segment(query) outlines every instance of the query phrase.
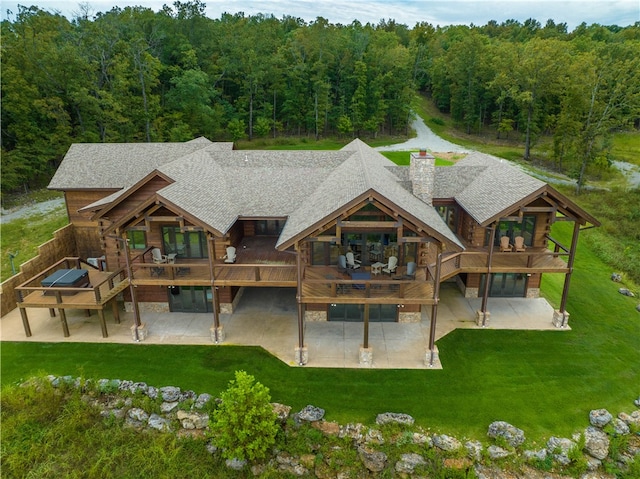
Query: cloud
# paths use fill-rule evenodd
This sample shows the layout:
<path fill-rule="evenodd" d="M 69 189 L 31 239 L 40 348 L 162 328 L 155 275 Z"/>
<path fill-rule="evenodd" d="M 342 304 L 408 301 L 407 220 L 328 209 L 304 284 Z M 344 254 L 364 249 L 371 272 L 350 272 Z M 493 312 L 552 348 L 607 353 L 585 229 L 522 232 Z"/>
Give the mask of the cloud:
<path fill-rule="evenodd" d="M 376 24 L 383 19 L 392 19 L 411 28 L 418 22 L 426 22 L 436 25 L 466 24 L 483 25 L 492 19 L 500 23 L 509 19 L 515 19 L 521 23 L 530 18 L 534 18 L 544 25 L 548 19 L 553 19 L 555 23 L 567 23 L 570 30 L 582 23 L 627 26 L 640 21 L 640 2 L 633 0 L 474 0 L 304 0 L 204 0 L 207 16 L 218 19 L 223 12 L 233 13 L 244 12 L 246 16 L 259 13 L 272 14 L 278 19 L 286 15 L 301 18 L 309 23 L 321 16 L 332 23 L 347 25 L 357 20 L 364 24 L 369 23 Z M 164 4 L 173 5 L 173 0 L 90 0 L 87 2 L 94 13 L 110 11 L 116 4 L 122 8 L 129 6 L 143 6 L 158 12 Z M 71 19 L 80 9 L 80 3 L 67 0 L 39 0 L 37 4 L 41 9 L 53 12 L 59 12 Z M 21 1 L 3 1 L 2 12 L 3 19 L 8 8 L 17 14 L 17 4 L 30 3 Z"/>

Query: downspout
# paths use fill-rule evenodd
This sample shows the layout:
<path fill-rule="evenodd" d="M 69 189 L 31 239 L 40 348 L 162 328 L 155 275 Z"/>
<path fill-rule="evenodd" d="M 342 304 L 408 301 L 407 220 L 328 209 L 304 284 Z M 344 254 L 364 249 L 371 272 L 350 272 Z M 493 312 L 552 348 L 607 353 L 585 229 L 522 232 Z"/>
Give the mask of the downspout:
<path fill-rule="evenodd" d="M 435 346 L 436 320 L 437 316 L 437 307 L 439 300 L 440 281 L 441 271 L 442 253 L 439 253 L 437 258 L 436 267 L 436 275 L 434 288 L 434 292 L 431 319 L 430 330 L 429 345 L 430 355 L 429 366 L 433 367 L 435 352 L 434 350 Z"/>
<path fill-rule="evenodd" d="M 568 264 L 568 271 L 566 274 L 559 311 L 562 315 L 562 322 L 561 327 L 565 328 L 567 319 L 566 314 L 566 304 L 573 268 L 580 228 L 579 222 L 575 221 L 574 226 L 571 248 L 569 253 Z"/>
<path fill-rule="evenodd" d="M 210 278 L 212 297 L 212 302 L 214 325 L 214 343 L 217 344 L 219 343 L 219 328 L 218 305 L 216 289 L 215 284 L 215 267 L 214 269 L 215 254 L 213 244 L 213 237 L 209 236 L 208 247 Z"/>
<path fill-rule="evenodd" d="M 482 327 L 486 327 L 486 310 L 489 291 L 489 287 L 491 278 L 491 269 L 494 247 L 496 227 L 495 223 L 491 225 L 491 230 L 489 244 L 489 253 L 487 261 L 487 270 L 481 307 L 482 319 Z"/>

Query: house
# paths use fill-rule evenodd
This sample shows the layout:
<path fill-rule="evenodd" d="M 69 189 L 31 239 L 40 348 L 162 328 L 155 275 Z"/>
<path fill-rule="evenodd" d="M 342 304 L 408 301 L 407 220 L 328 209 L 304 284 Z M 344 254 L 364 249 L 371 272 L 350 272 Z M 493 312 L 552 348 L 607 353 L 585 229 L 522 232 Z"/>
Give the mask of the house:
<path fill-rule="evenodd" d="M 238 151 L 229 143 L 217 143 L 201 138 L 183 143 L 109 144 L 72 144 L 48 188 L 64 191 L 69 218 L 74 228 L 80 258 L 102 258 L 107 271 L 125 270 L 133 287 L 123 291 L 139 325 L 140 311 L 153 310 L 211 313 L 213 342 L 225 340 L 218 314 L 232 313 L 245 287 L 296 288 L 299 336 L 295 354 L 298 362 L 305 363 L 304 321 L 362 321 L 366 328 L 369 321 L 420 322 L 422 308 L 428 308 L 435 331 L 440 283 L 454 280 L 466 296 L 483 298 L 475 320 L 484 325 L 490 320 L 489 298 L 496 296 L 538 297 L 542 274 L 563 274 L 565 281 L 560 306 L 551 319 L 558 328 L 566 326 L 569 315 L 565 308 L 580 228 L 599 225 L 598 221 L 549 185 L 494 157 L 474 152 L 450 167 L 435 167 L 435 159 L 425 151 L 411 154 L 411 167 L 399 167 L 358 139 L 338 151 Z M 556 220 L 574 223 L 572 243 L 565 246 L 550 236 L 550 228 Z M 431 361 L 438 355 L 432 332 L 426 360 Z M 352 268 L 345 267 L 345 258 L 353 259 Z M 366 332 L 362 350 L 366 353 L 368 344 Z"/>

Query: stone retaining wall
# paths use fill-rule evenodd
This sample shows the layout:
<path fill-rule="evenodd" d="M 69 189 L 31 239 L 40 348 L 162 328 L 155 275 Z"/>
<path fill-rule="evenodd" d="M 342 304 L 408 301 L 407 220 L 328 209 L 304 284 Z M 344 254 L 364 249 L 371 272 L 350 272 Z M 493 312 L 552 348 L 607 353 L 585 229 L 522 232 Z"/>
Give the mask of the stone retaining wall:
<path fill-rule="evenodd" d="M 392 412 L 378 414 L 374 425 L 368 426 L 359 423 L 342 425 L 324 419 L 324 409 L 310 405 L 292 415 L 290 406 L 274 403 L 273 408 L 285 435 L 298 436 L 301 428 L 310 427 L 321 432 L 323 436 L 309 452 L 298 455 L 276 450 L 266 462 L 251 465 L 239 460 L 226 461 L 229 468 L 248 471 L 255 476 L 280 474 L 323 479 L 347 477 L 396 477 L 407 478 L 430 477 L 435 470 L 449 477 L 475 477 L 485 479 L 535 478 L 562 479 L 577 477 L 584 479 L 616 479 L 611 470 L 626 473 L 640 461 L 640 409 L 620 413 L 615 417 L 604 409 L 592 410 L 585 420 L 586 427 L 569 438 L 551 436 L 542 447 L 528 443 L 523 430 L 503 421 L 496 421 L 490 424 L 484 441 L 459 439 L 451 435 L 434 433 L 417 425 L 410 415 Z M 103 379 L 96 381 L 83 381 L 79 378 L 47 376 L 53 387 L 73 387 L 82 389 L 85 401 L 92 406 L 99 408 L 103 417 L 115 417 L 125 426 L 144 431 L 159 431 L 202 440 L 202 446 L 212 454 L 219 454 L 214 438 L 209 437 L 209 413 L 216 406 L 212 396 L 169 386 L 158 388 L 139 382 Z M 148 411 L 136 406 L 135 397 L 146 396 L 160 403 L 160 413 Z M 353 450 L 350 460 L 345 462 L 344 439 L 348 440 Z M 634 401 L 636 408 L 640 408 L 640 397 Z M 342 446 L 331 446 L 334 442 Z"/>

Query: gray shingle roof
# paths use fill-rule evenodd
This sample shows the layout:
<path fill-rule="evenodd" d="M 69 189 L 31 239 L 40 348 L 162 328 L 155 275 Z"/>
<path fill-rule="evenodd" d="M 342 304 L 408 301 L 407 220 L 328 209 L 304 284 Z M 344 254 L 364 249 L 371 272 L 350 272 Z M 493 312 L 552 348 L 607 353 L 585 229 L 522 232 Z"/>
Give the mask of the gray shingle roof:
<path fill-rule="evenodd" d="M 201 137 L 193 141 L 182 143 L 99 143 L 89 144 L 85 143 L 73 144 L 68 151 L 47 188 L 54 189 L 106 189 L 123 188 L 132 185 L 154 170 L 167 163 L 172 162 L 192 152 L 205 148 L 213 148 L 221 150 L 231 150 L 234 143 L 214 143 Z"/>
<path fill-rule="evenodd" d="M 203 137 L 186 143 L 120 144 L 74 144 L 70 149 L 48 187 L 55 189 L 121 189 L 90 206 L 104 206 L 125 194 L 137 183 L 155 169 L 175 181 L 158 191 L 158 195 L 221 233 L 226 233 L 239 217 L 286 217 L 287 221 L 278 242 L 279 246 L 328 217 L 337 214 L 347 204 L 368 192 L 376 192 L 453 244 L 463 247 L 434 209 L 412 194 L 407 167 L 399 167 L 359 140 L 355 140 L 339 151 L 234 151 L 232 143 L 213 143 Z M 450 167 L 436 168 L 435 198 L 453 198 L 477 221 L 481 224 L 543 187 L 545 183 L 527 175 L 503 160 L 479 153 L 473 153 Z"/>

